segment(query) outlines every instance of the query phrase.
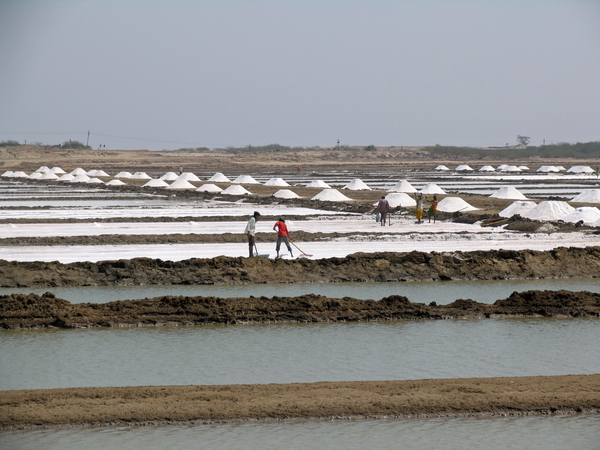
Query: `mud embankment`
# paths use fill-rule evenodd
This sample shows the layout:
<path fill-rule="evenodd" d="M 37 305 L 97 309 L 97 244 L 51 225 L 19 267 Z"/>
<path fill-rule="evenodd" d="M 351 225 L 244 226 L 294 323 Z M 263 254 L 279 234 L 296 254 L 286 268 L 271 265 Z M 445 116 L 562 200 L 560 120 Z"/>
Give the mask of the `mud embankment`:
<path fill-rule="evenodd" d="M 413 417 L 445 417 L 499 415 L 561 414 L 578 412 L 597 413 L 600 408 L 600 375 L 555 376 L 354 382 L 331 382 L 257 385 L 121 387 L 0 391 L 0 429 L 15 429 L 75 426 L 155 425 L 160 424 L 290 420 L 297 419 L 347 419 Z"/>
<path fill-rule="evenodd" d="M 522 293 L 513 293 L 509 298 L 497 301 L 493 304 L 484 304 L 468 299 L 459 299 L 447 305 L 426 304 L 410 302 L 406 297 L 394 295 L 377 301 L 348 298 L 338 299 L 311 294 L 297 297 L 223 298 L 205 297 L 164 296 L 151 299 L 114 301 L 106 304 L 85 303 L 73 304 L 48 293 L 41 296 L 34 294 L 13 294 L 9 296 L 0 296 L 0 329 L 64 328 L 112 327 L 135 326 L 167 326 L 246 323 L 380 321 L 406 319 L 438 319 L 520 317 L 600 317 L 600 294 L 587 292 L 555 291 L 527 291 Z"/>
<path fill-rule="evenodd" d="M 532 279 L 555 278 L 594 278 L 600 276 L 600 247 L 582 248 L 559 248 L 551 251 L 509 250 L 436 253 L 417 252 L 397 253 L 356 253 L 343 258 L 332 258 L 316 260 L 301 258 L 290 260 L 261 258 L 221 257 L 206 259 L 193 259 L 176 262 L 145 258 L 126 260 L 62 264 L 58 262 L 19 262 L 0 260 L 0 287 L 60 287 L 83 286 L 243 284 L 314 282 L 382 282 L 405 281 Z"/>

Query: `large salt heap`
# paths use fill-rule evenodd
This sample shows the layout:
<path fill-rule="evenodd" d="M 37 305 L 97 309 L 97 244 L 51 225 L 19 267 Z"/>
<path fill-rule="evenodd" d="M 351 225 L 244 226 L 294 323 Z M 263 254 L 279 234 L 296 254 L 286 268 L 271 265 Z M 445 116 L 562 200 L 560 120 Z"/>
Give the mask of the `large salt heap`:
<path fill-rule="evenodd" d="M 553 172 L 555 173 L 560 171 L 557 167 L 553 166 L 549 166 L 545 165 L 546 166 L 542 166 L 536 170 L 538 171 L 536 172 L 548 173 Z"/>
<path fill-rule="evenodd" d="M 281 178 L 272 178 L 270 179 L 263 184 L 266 186 L 276 186 L 285 187 L 289 186 L 289 184 Z"/>
<path fill-rule="evenodd" d="M 531 201 L 515 201 L 510 205 L 499 213 L 499 216 L 502 217 L 509 218 L 515 215 L 523 216 L 537 206 L 535 202 Z"/>
<path fill-rule="evenodd" d="M 600 203 L 600 189 L 593 189 L 587 190 L 582 192 L 571 200 L 572 202 L 581 203 Z"/>
<path fill-rule="evenodd" d="M 449 212 L 451 213 L 459 211 L 464 212 L 478 210 L 478 208 L 476 208 L 471 205 L 464 200 L 458 197 L 446 197 L 438 203 L 437 210 L 443 212 Z"/>
<path fill-rule="evenodd" d="M 123 182 L 122 181 L 117 179 L 116 179 L 114 179 L 106 183 L 107 186 L 123 186 L 127 184 Z"/>
<path fill-rule="evenodd" d="M 478 170 L 481 172 L 493 172 L 495 171 L 494 167 L 493 167 L 489 165 L 484 165 Z"/>
<path fill-rule="evenodd" d="M 13 177 L 14 173 L 13 171 L 8 171 L 4 172 L 1 176 L 2 177 Z"/>
<path fill-rule="evenodd" d="M 70 172 L 70 173 L 76 177 L 79 175 L 85 175 L 88 173 L 83 169 L 81 168 L 77 168 Z"/>
<path fill-rule="evenodd" d="M 214 184 L 210 183 L 206 183 L 208 184 L 204 184 L 196 189 L 197 192 L 201 192 L 218 193 L 223 191 L 224 190 Z"/>
<path fill-rule="evenodd" d="M 57 166 L 56 166 L 49 170 L 53 173 L 58 174 L 65 174 L 66 172 L 61 168 Z"/>
<path fill-rule="evenodd" d="M 585 224 L 591 224 L 596 222 L 600 220 L 600 210 L 596 207 L 578 207 L 571 213 L 566 216 L 562 219 L 565 222 L 571 223 L 575 223 L 581 221 Z"/>
<path fill-rule="evenodd" d="M 131 179 L 151 179 L 151 177 L 144 172 L 135 172 L 131 177 Z"/>
<path fill-rule="evenodd" d="M 80 174 L 68 181 L 71 183 L 87 183 L 91 178 L 85 174 Z"/>
<path fill-rule="evenodd" d="M 160 180 L 167 181 L 175 181 L 178 177 L 178 175 L 174 172 L 168 172 L 166 173 L 160 177 Z"/>
<path fill-rule="evenodd" d="M 530 211 L 522 216 L 531 220 L 549 221 L 554 221 L 561 220 L 566 216 L 574 211 L 575 209 L 565 202 L 561 201 L 543 201 Z"/>
<path fill-rule="evenodd" d="M 193 182 L 201 181 L 199 177 L 198 178 L 195 174 L 188 172 L 184 172 L 186 173 L 183 173 L 177 177 L 177 180 L 184 180 L 190 182 L 195 181 Z"/>
<path fill-rule="evenodd" d="M 220 172 L 216 172 L 210 179 L 209 177 L 208 181 L 215 183 L 213 182 L 226 183 L 230 183 L 231 181 L 230 179 L 221 173 Z"/>
<path fill-rule="evenodd" d="M 59 177 L 57 181 L 64 182 L 70 181 L 74 179 L 76 177 L 72 174 L 70 173 L 66 173 Z"/>
<path fill-rule="evenodd" d="M 426 194 L 442 194 L 440 195 L 446 194 L 445 191 L 438 186 L 434 183 L 428 183 L 421 191 L 421 193 Z"/>
<path fill-rule="evenodd" d="M 358 179 L 354 179 L 349 183 L 342 187 L 342 189 L 355 190 L 371 190 L 371 188 L 366 185 L 362 180 Z"/>
<path fill-rule="evenodd" d="M 28 177 L 28 179 L 38 179 L 42 177 L 43 173 L 44 172 L 32 172 Z"/>
<path fill-rule="evenodd" d="M 311 200 L 330 201 L 347 201 L 352 200 L 344 195 L 335 189 L 325 189 L 311 199 Z"/>
<path fill-rule="evenodd" d="M 292 191 L 288 189 L 281 189 L 283 190 L 279 190 L 273 194 L 273 197 L 279 198 L 290 199 L 294 199 L 301 198 L 301 197 Z"/>
<path fill-rule="evenodd" d="M 526 200 L 527 198 L 519 191 L 513 186 L 502 186 L 497 191 L 490 195 L 490 197 L 497 198 L 505 199 Z"/>
<path fill-rule="evenodd" d="M 114 178 L 125 178 L 127 179 L 132 178 L 132 174 L 131 173 L 126 171 L 123 171 L 116 174 Z"/>
<path fill-rule="evenodd" d="M 51 171 L 47 171 L 38 179 L 43 180 L 58 180 L 59 176 L 54 173 Z"/>
<path fill-rule="evenodd" d="M 410 193 L 414 193 L 418 191 L 407 181 L 405 180 L 400 180 L 398 183 L 388 190 L 388 192 Z"/>
<path fill-rule="evenodd" d="M 385 196 L 386 199 L 390 205 L 391 208 L 404 207 L 404 208 L 408 207 L 412 207 L 416 206 L 416 200 L 407 194 L 403 192 L 393 192 L 395 193 L 390 193 Z"/>
<path fill-rule="evenodd" d="M 227 195 L 238 195 L 236 196 L 245 195 L 251 195 L 251 192 L 250 192 L 241 186 L 239 185 L 234 185 L 230 186 L 226 189 L 222 191 L 222 194 Z"/>
<path fill-rule="evenodd" d="M 170 185 L 166 187 L 166 189 L 177 190 L 186 190 L 191 189 L 195 190 L 197 188 L 189 182 L 189 181 L 181 179 L 177 179 Z"/>
<path fill-rule="evenodd" d="M 238 184 L 261 184 L 257 181 L 252 177 L 248 175 L 240 175 L 231 183 Z"/>
<path fill-rule="evenodd" d="M 591 167 L 587 166 L 573 166 L 566 171 L 568 173 L 575 173 L 579 174 L 586 173 L 595 173 L 595 172 Z"/>
<path fill-rule="evenodd" d="M 447 166 L 443 165 L 439 165 L 433 170 L 440 171 L 448 171 L 450 170 Z"/>
<path fill-rule="evenodd" d="M 508 165 L 501 169 L 502 172 L 519 172 L 521 171 L 517 166 L 513 165 Z"/>
<path fill-rule="evenodd" d="M 160 179 L 152 179 L 150 180 L 141 187 L 165 187 L 170 186 L 164 180 Z"/>
<path fill-rule="evenodd" d="M 322 188 L 329 189 L 330 187 L 328 184 L 321 180 L 315 180 L 306 185 L 306 187 L 313 188 Z"/>
<path fill-rule="evenodd" d="M 460 165 L 456 167 L 455 171 L 461 172 L 462 171 L 473 171 L 473 169 L 468 165 Z"/>

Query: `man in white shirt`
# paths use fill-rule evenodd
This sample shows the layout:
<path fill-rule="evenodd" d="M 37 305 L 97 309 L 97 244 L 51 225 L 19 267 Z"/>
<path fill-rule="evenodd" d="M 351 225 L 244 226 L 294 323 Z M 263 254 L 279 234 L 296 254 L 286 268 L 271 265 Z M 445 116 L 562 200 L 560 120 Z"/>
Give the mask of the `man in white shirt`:
<path fill-rule="evenodd" d="M 245 232 L 248 236 L 249 252 L 249 257 L 252 257 L 254 255 L 255 237 L 256 222 L 259 218 L 261 216 L 259 212 L 255 211 L 253 215 L 249 220 L 246 227 Z"/>

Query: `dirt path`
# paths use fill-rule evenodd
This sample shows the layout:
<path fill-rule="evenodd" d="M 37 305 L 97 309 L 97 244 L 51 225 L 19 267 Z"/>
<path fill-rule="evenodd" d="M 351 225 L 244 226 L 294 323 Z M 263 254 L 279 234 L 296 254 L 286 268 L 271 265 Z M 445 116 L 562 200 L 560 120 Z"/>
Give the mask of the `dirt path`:
<path fill-rule="evenodd" d="M 133 387 L 5 391 L 0 392 L 0 429 L 13 429 L 66 426 L 86 426 L 220 422 L 266 420 L 414 417 L 539 414 L 583 412 L 598 412 L 600 408 L 600 375 L 571 375 L 565 376 L 452 379 L 401 381 L 350 382 L 334 382 L 256 385 Z"/>

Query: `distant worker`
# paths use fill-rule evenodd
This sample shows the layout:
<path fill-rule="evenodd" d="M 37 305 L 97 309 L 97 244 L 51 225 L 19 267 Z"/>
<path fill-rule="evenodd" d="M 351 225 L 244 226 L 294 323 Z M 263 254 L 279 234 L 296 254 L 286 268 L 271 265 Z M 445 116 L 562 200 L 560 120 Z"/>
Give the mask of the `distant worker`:
<path fill-rule="evenodd" d="M 179 171 L 180 175 L 184 174 L 183 173 L 183 168 L 184 167 L 180 166 Z"/>
<path fill-rule="evenodd" d="M 381 226 L 385 226 L 386 220 L 386 218 L 391 209 L 390 206 L 389 202 L 386 200 L 385 196 L 382 196 L 380 201 L 379 201 L 377 206 L 377 210 L 380 214 L 380 218 Z"/>
<path fill-rule="evenodd" d="M 289 232 L 286 225 L 284 218 L 280 217 L 278 222 L 274 225 L 273 230 L 278 231 L 278 237 L 276 246 L 277 258 L 279 258 L 280 249 L 282 241 L 286 246 L 292 258 L 293 258 L 292 248 L 291 248 L 289 240 Z"/>
<path fill-rule="evenodd" d="M 432 202 L 431 200 L 431 205 L 427 213 L 429 219 L 429 223 L 431 223 L 431 218 L 432 216 L 434 220 L 434 224 L 435 224 L 438 211 L 437 208 L 438 204 L 437 195 L 436 197 L 434 194 Z"/>
<path fill-rule="evenodd" d="M 259 219 L 260 215 L 261 216 L 259 212 L 255 211 L 253 215 L 249 220 L 246 227 L 245 232 L 248 238 L 249 252 L 249 257 L 252 257 L 254 255 L 255 239 L 256 227 L 256 223 Z"/>
<path fill-rule="evenodd" d="M 416 208 L 416 213 L 417 223 L 420 224 L 422 223 L 423 211 L 423 194 L 419 192 L 416 192 L 415 195 L 416 203 L 417 201 Z"/>

